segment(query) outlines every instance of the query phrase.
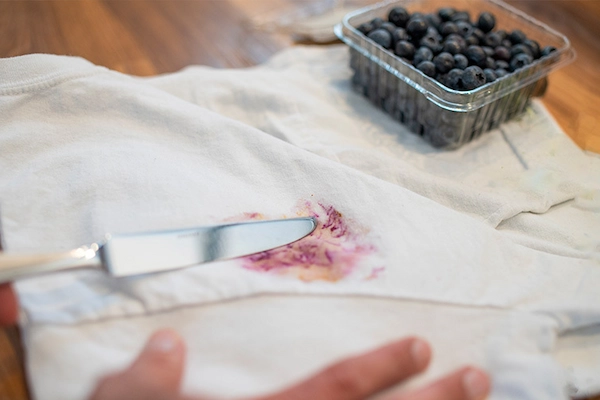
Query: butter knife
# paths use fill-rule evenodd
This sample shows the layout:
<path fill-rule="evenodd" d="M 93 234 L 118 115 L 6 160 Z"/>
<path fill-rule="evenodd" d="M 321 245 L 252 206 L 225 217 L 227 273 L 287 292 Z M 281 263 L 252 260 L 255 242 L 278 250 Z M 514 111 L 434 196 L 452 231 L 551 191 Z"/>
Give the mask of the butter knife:
<path fill-rule="evenodd" d="M 244 222 L 187 229 L 134 234 L 114 235 L 108 234 L 102 243 L 95 243 L 64 252 L 45 254 L 21 254 L 0 252 L 0 283 L 7 282 L 44 273 L 81 268 L 95 268 L 103 270 L 112 276 L 119 277 L 165 271 L 197 265 L 214 261 L 235 258 L 265 251 L 294 242 L 310 234 L 317 227 L 317 220 L 313 216 L 287 219 Z"/>

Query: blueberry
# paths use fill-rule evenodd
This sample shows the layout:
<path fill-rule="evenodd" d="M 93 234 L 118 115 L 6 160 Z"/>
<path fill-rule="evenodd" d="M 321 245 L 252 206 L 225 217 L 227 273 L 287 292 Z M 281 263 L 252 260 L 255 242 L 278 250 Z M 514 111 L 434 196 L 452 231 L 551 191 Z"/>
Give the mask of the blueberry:
<path fill-rule="evenodd" d="M 458 34 L 465 38 L 472 35 L 474 27 L 468 22 L 462 21 L 457 21 L 456 25 L 458 29 Z"/>
<path fill-rule="evenodd" d="M 447 86 L 454 90 L 462 90 L 463 88 L 462 81 L 462 77 L 464 73 L 464 71 L 460 69 L 451 69 L 446 76 L 445 83 Z"/>
<path fill-rule="evenodd" d="M 405 40 L 401 40 L 396 43 L 395 48 L 395 54 L 399 56 L 400 57 L 405 58 L 409 60 L 412 60 L 414 56 L 415 52 L 415 48 L 413 44 Z"/>
<path fill-rule="evenodd" d="M 513 31 L 508 35 L 508 39 L 514 44 L 518 44 L 522 43 L 527 39 L 525 34 L 520 30 L 519 31 L 518 29 Z"/>
<path fill-rule="evenodd" d="M 392 41 L 393 45 L 398 42 L 401 41 L 407 41 L 410 39 L 408 34 L 405 29 L 401 28 L 396 28 L 392 34 Z"/>
<path fill-rule="evenodd" d="M 435 54 L 439 53 L 442 49 L 442 46 L 437 37 L 426 35 L 421 39 L 419 43 L 421 47 L 426 47 L 428 48 Z"/>
<path fill-rule="evenodd" d="M 541 57 L 543 57 L 547 56 L 553 52 L 557 51 L 556 50 L 556 48 L 552 46 L 545 46 L 541 51 Z"/>
<path fill-rule="evenodd" d="M 482 69 L 477 66 L 470 66 L 465 69 L 463 74 L 462 79 L 463 86 L 465 90 L 472 90 L 485 84 L 486 82 L 486 78 L 485 74 Z"/>
<path fill-rule="evenodd" d="M 494 55 L 494 49 L 492 47 L 486 46 L 482 46 L 482 48 L 486 54 L 486 56 L 490 57 Z"/>
<path fill-rule="evenodd" d="M 470 23 L 470 14 L 466 11 L 458 11 L 454 13 L 450 19 L 450 20 L 455 22 L 462 21 L 469 23 Z"/>
<path fill-rule="evenodd" d="M 408 12 L 405 8 L 401 7 L 395 7 L 388 13 L 388 20 L 392 23 L 399 27 L 404 28 L 409 20 L 410 16 Z"/>
<path fill-rule="evenodd" d="M 428 23 L 430 27 L 437 29 L 442 23 L 443 22 L 439 15 L 434 13 L 430 13 L 425 15 L 425 19 Z"/>
<path fill-rule="evenodd" d="M 459 42 L 458 42 L 454 40 L 449 40 L 444 42 L 442 49 L 443 52 L 446 52 L 452 54 L 457 54 L 461 53 L 463 48 L 460 46 Z"/>
<path fill-rule="evenodd" d="M 419 39 L 424 36 L 427 32 L 428 28 L 427 22 L 421 18 L 411 18 L 407 25 L 406 29 L 409 35 L 414 39 Z"/>
<path fill-rule="evenodd" d="M 469 61 L 471 65 L 483 66 L 485 65 L 487 57 L 483 49 L 479 46 L 471 45 L 473 46 L 469 46 L 465 52 L 465 55 Z"/>
<path fill-rule="evenodd" d="M 478 38 L 474 35 L 469 35 L 469 36 L 465 38 L 465 39 L 467 46 L 476 45 L 477 47 L 480 43 Z"/>
<path fill-rule="evenodd" d="M 452 54 L 445 52 L 443 52 L 434 57 L 433 62 L 438 72 L 444 74 L 454 68 L 454 58 Z"/>
<path fill-rule="evenodd" d="M 511 54 L 509 49 L 503 46 L 497 46 L 494 50 L 494 55 L 493 53 L 494 58 L 498 60 L 509 61 L 511 57 Z"/>
<path fill-rule="evenodd" d="M 435 27 L 429 26 L 426 35 L 428 35 L 433 36 L 438 38 L 439 42 L 443 40 L 443 37 Z"/>
<path fill-rule="evenodd" d="M 468 61 L 467 57 L 462 54 L 455 54 L 453 58 L 454 58 L 455 67 L 462 70 L 466 69 L 468 66 Z M 508 68 L 508 63 L 507 66 Z"/>
<path fill-rule="evenodd" d="M 441 25 L 440 26 L 439 31 L 443 36 L 447 36 L 454 33 L 458 33 L 458 28 L 456 24 L 456 23 L 449 21 L 445 22 Z"/>
<path fill-rule="evenodd" d="M 444 85 L 446 85 L 446 74 L 437 73 L 435 77 L 435 80 Z"/>
<path fill-rule="evenodd" d="M 368 34 L 368 37 L 376 43 L 385 48 L 389 48 L 391 45 L 392 41 L 392 37 L 389 31 L 386 30 L 382 28 L 378 28 L 380 29 L 376 29 Z"/>
<path fill-rule="evenodd" d="M 517 55 L 522 53 L 527 54 L 533 57 L 533 56 L 532 52 L 530 48 L 524 44 L 517 44 L 511 48 L 511 58 L 513 58 Z"/>
<path fill-rule="evenodd" d="M 424 135 L 431 145 L 436 148 L 450 148 L 455 146 L 461 142 L 460 130 L 456 127 L 444 124 L 440 125 L 438 124 L 437 126 L 433 127 L 429 130 Z"/>
<path fill-rule="evenodd" d="M 433 54 L 431 50 L 429 48 L 425 47 L 420 47 L 415 51 L 413 63 L 415 66 L 419 64 L 423 61 L 431 61 L 433 58 Z"/>
<path fill-rule="evenodd" d="M 511 71 L 514 71 L 524 67 L 532 63 L 533 62 L 533 58 L 530 54 L 520 53 L 511 59 L 510 63 L 510 67 Z"/>
<path fill-rule="evenodd" d="M 461 48 L 461 52 L 465 52 L 464 51 L 467 47 L 467 43 L 465 39 L 461 36 L 457 34 L 449 34 L 445 39 L 445 41 L 451 41 L 449 40 L 455 41 L 458 43 Z"/>
<path fill-rule="evenodd" d="M 365 35 L 366 35 L 374 29 L 373 25 L 371 22 L 367 22 L 358 26 L 358 30 Z"/>
<path fill-rule="evenodd" d="M 484 12 L 480 14 L 477 25 L 479 29 L 480 29 L 485 33 L 492 31 L 495 26 L 496 20 L 495 22 L 495 18 L 491 13 L 487 12 Z"/>
<path fill-rule="evenodd" d="M 373 29 L 377 29 L 381 27 L 381 26 L 385 21 L 381 18 L 377 17 L 373 19 L 372 18 L 371 22 Z"/>
<path fill-rule="evenodd" d="M 441 8 L 438 12 L 438 14 L 442 20 L 443 21 L 450 21 L 451 17 L 456 13 L 456 10 L 454 8 L 450 7 L 444 7 L 446 8 Z"/>
<path fill-rule="evenodd" d="M 397 26 L 390 22 L 384 22 L 380 27 L 379 29 L 383 29 L 387 30 L 391 35 L 397 28 Z"/>
<path fill-rule="evenodd" d="M 497 77 L 497 79 L 501 78 L 508 75 L 509 74 L 507 70 L 502 68 L 497 68 L 495 71 L 495 73 Z"/>
<path fill-rule="evenodd" d="M 434 77 L 436 74 L 436 68 L 433 62 L 429 61 L 422 61 L 417 65 L 417 69 L 424 73 L 426 75 L 430 77 Z"/>
<path fill-rule="evenodd" d="M 508 70 L 509 68 L 509 64 L 507 61 L 501 60 L 497 60 L 495 64 L 495 69 L 501 69 Z"/>
<path fill-rule="evenodd" d="M 483 70 L 486 78 L 486 83 L 493 82 L 497 79 L 497 76 L 494 70 L 494 69 L 487 68 Z"/>
<path fill-rule="evenodd" d="M 538 42 L 527 37 L 524 32 L 518 29 L 508 32 L 504 30 L 495 30 L 497 22 L 493 13 L 481 12 L 473 23 L 468 11 L 448 7 L 440 8 L 434 13 L 417 12 L 410 14 L 406 8 L 399 6 L 389 10 L 387 22 L 380 18 L 375 18 L 358 26 L 358 30 L 382 47 L 393 50 L 396 55 L 406 60 L 426 75 L 455 90 L 473 90 L 488 82 L 492 82 L 532 63 L 538 58 L 546 56 L 557 50 L 554 46 L 548 46 L 541 48 Z"/>
<path fill-rule="evenodd" d="M 484 44 L 490 47 L 494 48 L 500 45 L 501 45 L 502 40 L 500 36 L 496 33 L 495 32 L 491 32 L 487 34 L 486 35 L 484 39 Z"/>
<path fill-rule="evenodd" d="M 536 59 L 540 57 L 541 53 L 540 47 L 538 43 L 534 40 L 530 39 L 528 39 L 523 42 L 523 44 L 529 47 L 532 53 L 533 58 Z"/>
<path fill-rule="evenodd" d="M 472 32 L 472 36 L 473 34 L 477 38 L 480 43 L 483 42 L 483 41 L 485 37 L 485 33 L 481 30 L 478 28 L 474 28 Z"/>

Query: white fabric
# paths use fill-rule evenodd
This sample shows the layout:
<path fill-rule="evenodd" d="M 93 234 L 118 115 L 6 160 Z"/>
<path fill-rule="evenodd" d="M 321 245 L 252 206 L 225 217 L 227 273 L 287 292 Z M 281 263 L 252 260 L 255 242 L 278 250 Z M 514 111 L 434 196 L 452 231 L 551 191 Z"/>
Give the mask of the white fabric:
<path fill-rule="evenodd" d="M 148 83 L 191 102 L 248 124 L 298 146 L 413 191 L 511 233 L 524 233 L 530 241 L 540 237 L 538 245 L 549 251 L 572 255 L 579 250 L 582 256 L 600 256 L 600 159 L 598 155 L 587 157 L 556 125 L 542 105 L 535 103 L 525 118 L 503 125 L 500 132 L 489 134 L 455 151 L 435 150 L 417 136 L 409 133 L 395 121 L 372 106 L 365 106 L 365 99 L 351 91 L 348 83 L 351 73 L 348 67 L 346 50 L 342 48 L 325 54 L 310 49 L 287 51 L 274 58 L 264 67 L 235 70 L 221 70 L 204 67 L 191 67 L 180 73 L 150 79 Z M 525 223 L 510 221 L 516 215 L 546 214 L 552 206 L 567 203 L 568 207 L 561 207 L 562 218 L 553 227 L 534 217 Z M 562 223 L 576 218 L 577 224 Z"/>
<path fill-rule="evenodd" d="M 182 332 L 191 348 L 184 390 L 223 396 L 250 395 L 280 388 L 337 359 L 411 333 L 427 337 L 439 352 L 424 382 L 467 362 L 487 367 L 495 380 L 492 398 L 566 399 L 565 389 L 583 394 L 598 389 L 600 364 L 583 346 L 600 350 L 600 334 L 588 335 L 585 343 L 576 336 L 600 324 L 599 213 L 600 160 L 577 150 L 537 103 L 529 115 L 455 152 L 434 151 L 350 90 L 346 48 L 298 48 L 284 52 L 265 65 L 245 70 L 216 70 L 197 66 L 172 75 L 142 79 L 115 73 L 74 58 L 36 55 L 0 60 L 0 205 L 5 246 L 10 251 L 62 250 L 99 240 L 105 232 L 125 232 L 186 227 L 242 218 L 252 212 L 270 218 L 318 213 L 322 228 L 333 206 L 349 230 L 340 239 L 324 228 L 341 261 L 327 268 L 280 270 L 268 273 L 250 269 L 246 260 L 220 262 L 169 273 L 115 280 L 93 270 L 56 274 L 19 282 L 29 372 L 35 396 L 40 399 L 84 398 L 99 375 L 128 362 L 155 328 L 169 324 Z M 570 339 L 561 346 L 561 335 Z"/>

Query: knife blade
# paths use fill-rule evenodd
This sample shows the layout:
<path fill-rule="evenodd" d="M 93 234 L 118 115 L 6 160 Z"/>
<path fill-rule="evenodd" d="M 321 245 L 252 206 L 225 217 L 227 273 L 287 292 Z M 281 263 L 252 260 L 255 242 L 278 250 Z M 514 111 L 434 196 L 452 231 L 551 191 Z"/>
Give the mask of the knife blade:
<path fill-rule="evenodd" d="M 0 253 L 0 283 L 49 272 L 80 268 L 99 268 L 115 277 L 119 277 L 165 271 L 254 254 L 292 243 L 312 233 L 318 224 L 315 217 L 297 218 L 234 223 L 185 229 L 133 234 L 107 235 L 101 244 L 95 243 L 66 252 L 46 254 L 22 254 Z"/>

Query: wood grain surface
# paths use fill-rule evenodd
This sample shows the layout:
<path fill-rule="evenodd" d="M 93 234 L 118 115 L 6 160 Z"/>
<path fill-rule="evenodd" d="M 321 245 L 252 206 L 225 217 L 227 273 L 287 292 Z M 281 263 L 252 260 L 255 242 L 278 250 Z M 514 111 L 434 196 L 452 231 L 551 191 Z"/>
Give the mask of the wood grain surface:
<path fill-rule="evenodd" d="M 256 21 L 278 12 L 285 13 L 294 5 L 293 0 L 164 0 L 142 1 L 78 0 L 64 1 L 0 0 L 0 57 L 10 57 L 33 53 L 49 53 L 84 57 L 94 63 L 129 74 L 145 76 L 174 72 L 194 63 L 222 68 L 251 66 L 265 61 L 280 49 L 294 45 L 293 39 L 283 33 L 256 28 Z M 543 100 L 548 109 L 567 134 L 583 149 L 600 153 L 600 119 L 597 112 L 600 100 L 600 0 L 508 0 L 510 4 L 548 24 L 567 36 L 578 54 L 577 60 L 572 64 L 551 74 L 549 88 Z M 24 400 L 29 398 L 23 367 L 23 357 L 17 328 L 0 329 L 0 400 Z"/>

